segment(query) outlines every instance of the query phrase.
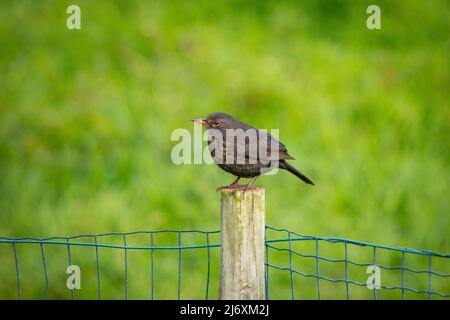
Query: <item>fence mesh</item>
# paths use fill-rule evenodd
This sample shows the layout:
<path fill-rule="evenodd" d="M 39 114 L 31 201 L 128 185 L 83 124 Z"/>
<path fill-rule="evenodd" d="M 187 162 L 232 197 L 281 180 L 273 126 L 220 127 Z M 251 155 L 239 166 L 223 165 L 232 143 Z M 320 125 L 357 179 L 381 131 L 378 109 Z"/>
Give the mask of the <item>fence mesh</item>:
<path fill-rule="evenodd" d="M 157 231 L 114 232 L 97 234 L 84 234 L 66 237 L 30 238 L 16 238 L 0 237 L 0 255 L 3 265 L 0 269 L 1 298 L 34 299 L 64 298 L 75 299 L 107 298 L 172 299 L 216 299 L 218 294 L 220 255 L 220 231 L 176 230 L 161 230 Z M 289 230 L 266 226 L 266 266 L 265 275 L 267 299 L 429 299 L 450 297 L 450 255 L 427 251 L 378 245 L 346 239 L 308 236 Z M 85 295 L 75 287 L 66 286 L 66 280 L 72 273 L 65 268 L 78 264 L 82 272 Z"/>

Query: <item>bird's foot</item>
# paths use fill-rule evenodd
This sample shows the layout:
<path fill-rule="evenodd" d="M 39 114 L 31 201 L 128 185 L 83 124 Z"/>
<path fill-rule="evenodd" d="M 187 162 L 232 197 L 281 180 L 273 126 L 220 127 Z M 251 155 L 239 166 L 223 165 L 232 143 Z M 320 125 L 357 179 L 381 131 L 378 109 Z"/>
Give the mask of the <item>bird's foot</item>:
<path fill-rule="evenodd" d="M 240 185 L 237 183 L 233 183 L 231 184 L 226 186 L 222 186 L 216 189 L 216 191 L 220 191 L 224 189 L 231 189 L 238 190 L 243 189 L 248 186 L 244 185 Z"/>
<path fill-rule="evenodd" d="M 252 184 L 258 177 L 259 176 L 254 176 L 256 177 L 253 177 L 247 185 L 243 186 L 243 190 L 245 191 L 251 189 L 249 188 L 253 188 Z"/>

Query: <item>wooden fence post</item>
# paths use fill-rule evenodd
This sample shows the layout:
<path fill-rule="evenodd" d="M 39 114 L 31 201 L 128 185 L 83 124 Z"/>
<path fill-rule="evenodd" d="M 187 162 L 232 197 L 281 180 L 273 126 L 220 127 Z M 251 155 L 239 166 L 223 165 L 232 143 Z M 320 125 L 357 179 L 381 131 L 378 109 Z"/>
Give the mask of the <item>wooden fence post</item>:
<path fill-rule="evenodd" d="M 253 188 L 246 190 L 224 189 L 221 192 L 221 266 L 219 299 L 254 300 L 265 298 L 264 260 L 265 244 L 264 240 L 265 234 L 265 190 L 262 188 Z"/>

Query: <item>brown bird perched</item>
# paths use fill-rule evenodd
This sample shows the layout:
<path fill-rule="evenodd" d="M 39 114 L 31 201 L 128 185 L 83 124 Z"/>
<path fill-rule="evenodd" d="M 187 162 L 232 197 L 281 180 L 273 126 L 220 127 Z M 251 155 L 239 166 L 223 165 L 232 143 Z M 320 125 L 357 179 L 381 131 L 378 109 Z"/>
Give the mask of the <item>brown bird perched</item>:
<path fill-rule="evenodd" d="M 267 133 L 242 122 L 232 116 L 225 113 L 218 112 L 209 115 L 207 118 L 196 118 L 191 120 L 195 122 L 201 124 L 207 128 L 208 140 L 208 145 L 211 155 L 218 166 L 225 171 L 237 176 L 237 179 L 227 186 L 218 188 L 241 188 L 248 189 L 259 175 L 277 168 L 288 170 L 307 184 L 314 185 L 311 180 L 288 163 L 285 160 L 295 159 L 287 153 L 286 146 Z M 252 178 L 248 184 L 243 186 L 238 184 L 241 177 Z"/>

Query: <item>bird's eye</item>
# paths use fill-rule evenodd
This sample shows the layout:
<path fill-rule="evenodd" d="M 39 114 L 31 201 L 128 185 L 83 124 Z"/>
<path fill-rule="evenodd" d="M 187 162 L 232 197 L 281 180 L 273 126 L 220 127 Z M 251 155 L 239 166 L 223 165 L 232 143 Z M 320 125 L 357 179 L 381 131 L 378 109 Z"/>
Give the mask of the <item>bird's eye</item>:
<path fill-rule="evenodd" d="M 220 124 L 216 121 L 214 121 L 213 124 L 213 126 L 217 126 Z"/>

